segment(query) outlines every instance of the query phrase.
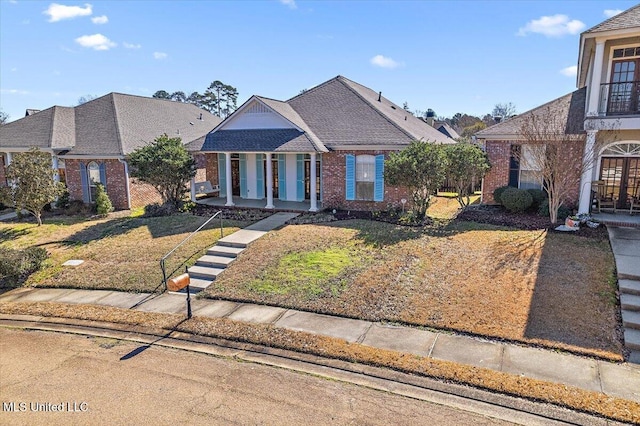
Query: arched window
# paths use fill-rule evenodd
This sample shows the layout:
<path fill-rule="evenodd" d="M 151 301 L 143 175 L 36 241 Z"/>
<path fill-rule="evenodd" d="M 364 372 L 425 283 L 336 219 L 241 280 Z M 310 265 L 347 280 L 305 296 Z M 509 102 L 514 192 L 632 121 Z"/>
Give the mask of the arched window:
<path fill-rule="evenodd" d="M 92 202 L 95 201 L 96 193 L 96 185 L 99 184 L 105 185 L 105 182 L 102 182 L 101 175 L 100 166 L 95 161 L 91 161 L 87 166 L 87 179 L 89 186 L 90 201 Z"/>

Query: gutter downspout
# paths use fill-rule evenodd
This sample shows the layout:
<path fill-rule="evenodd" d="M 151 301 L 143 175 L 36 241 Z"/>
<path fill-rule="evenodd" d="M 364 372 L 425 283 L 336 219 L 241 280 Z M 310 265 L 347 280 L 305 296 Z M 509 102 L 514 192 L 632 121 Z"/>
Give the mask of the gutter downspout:
<path fill-rule="evenodd" d="M 129 174 L 128 163 L 124 160 L 119 158 L 118 161 L 124 165 L 125 183 L 127 202 L 127 209 L 131 210 L 131 202 L 130 187 Z"/>

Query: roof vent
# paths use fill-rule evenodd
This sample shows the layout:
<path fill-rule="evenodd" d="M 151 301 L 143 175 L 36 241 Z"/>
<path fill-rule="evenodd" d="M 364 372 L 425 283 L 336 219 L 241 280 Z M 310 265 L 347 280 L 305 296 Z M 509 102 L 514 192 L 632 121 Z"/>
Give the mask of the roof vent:
<path fill-rule="evenodd" d="M 500 123 L 502 121 L 503 117 L 499 115 L 493 117 L 495 122 L 498 123 Z"/>
<path fill-rule="evenodd" d="M 378 102 L 381 102 L 381 96 L 382 92 L 380 90 L 378 98 Z"/>
<path fill-rule="evenodd" d="M 200 120 L 202 121 L 203 119 L 203 114 L 201 113 L 200 112 L 199 119 Z"/>
<path fill-rule="evenodd" d="M 180 131 L 178 128 L 176 134 L 179 135 L 180 135 Z"/>
<path fill-rule="evenodd" d="M 391 108 L 394 110 L 397 108 L 393 105 L 391 105 Z"/>
<path fill-rule="evenodd" d="M 407 116 L 405 116 L 404 118 L 405 122 L 407 120 Z"/>
<path fill-rule="evenodd" d="M 193 126 L 195 124 L 193 122 L 189 122 L 189 124 Z"/>

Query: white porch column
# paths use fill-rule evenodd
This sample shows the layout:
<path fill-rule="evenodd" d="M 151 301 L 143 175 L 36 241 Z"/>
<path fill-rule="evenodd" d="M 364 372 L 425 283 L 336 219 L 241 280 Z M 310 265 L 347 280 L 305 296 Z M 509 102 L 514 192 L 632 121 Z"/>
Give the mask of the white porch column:
<path fill-rule="evenodd" d="M 588 104 L 586 114 L 588 116 L 598 116 L 598 112 L 601 93 L 602 73 L 604 54 L 605 40 L 596 39 L 596 46 L 594 58 L 594 66 L 592 75 L 592 79 L 590 83 Z"/>
<path fill-rule="evenodd" d="M 272 160 L 271 153 L 265 153 L 266 159 L 266 188 L 267 204 L 264 208 L 270 209 L 274 209 L 273 198 L 273 181 Z"/>
<path fill-rule="evenodd" d="M 591 186 L 594 171 L 597 160 L 598 152 L 593 152 L 595 148 L 595 143 L 597 132 L 596 130 L 589 130 L 587 133 L 587 138 L 585 143 L 585 147 L 583 160 L 584 167 L 582 172 L 580 184 L 579 207 L 578 214 L 589 213 L 591 205 Z"/>
<path fill-rule="evenodd" d="M 52 168 L 54 171 L 55 172 L 53 176 L 55 182 L 59 182 L 60 181 L 60 177 L 58 171 L 58 158 L 53 153 L 52 155 Z"/>
<path fill-rule="evenodd" d="M 318 212 L 317 203 L 317 187 L 316 176 L 317 172 L 316 167 L 316 152 L 312 152 L 310 155 L 310 178 L 309 176 L 310 182 L 310 207 L 309 212 Z"/>
<path fill-rule="evenodd" d="M 195 177 L 193 177 L 191 178 L 190 191 L 190 197 L 192 202 L 196 202 L 196 194 L 195 181 Z"/>
<path fill-rule="evenodd" d="M 6 152 L 6 162 L 5 166 L 9 166 L 11 164 L 12 160 L 12 153 L 10 152 Z"/>
<path fill-rule="evenodd" d="M 234 206 L 233 200 L 232 187 L 232 183 L 231 160 L 231 152 L 226 152 L 225 155 L 225 161 L 226 189 L 227 201 L 225 206 Z"/>

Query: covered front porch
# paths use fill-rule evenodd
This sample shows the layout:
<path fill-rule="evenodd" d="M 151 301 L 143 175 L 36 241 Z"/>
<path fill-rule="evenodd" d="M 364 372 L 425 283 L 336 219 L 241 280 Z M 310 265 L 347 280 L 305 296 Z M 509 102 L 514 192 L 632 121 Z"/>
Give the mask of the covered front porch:
<path fill-rule="evenodd" d="M 299 201 L 283 201 L 277 199 L 273 201 L 273 207 L 270 209 L 285 211 L 311 211 L 311 204 L 310 200 Z M 232 199 L 233 207 L 240 208 L 262 209 L 266 209 L 265 202 L 264 200 L 248 199 L 237 196 L 233 196 Z M 222 207 L 227 205 L 228 201 L 227 197 L 209 197 L 205 198 L 200 198 L 196 200 L 197 204 Z M 321 209 L 321 203 L 317 203 L 317 209 Z"/>

